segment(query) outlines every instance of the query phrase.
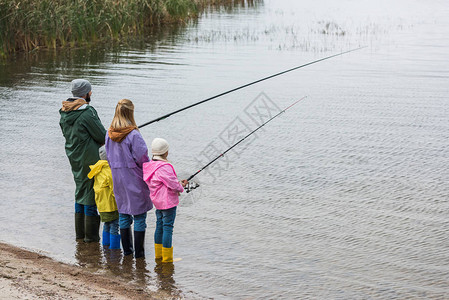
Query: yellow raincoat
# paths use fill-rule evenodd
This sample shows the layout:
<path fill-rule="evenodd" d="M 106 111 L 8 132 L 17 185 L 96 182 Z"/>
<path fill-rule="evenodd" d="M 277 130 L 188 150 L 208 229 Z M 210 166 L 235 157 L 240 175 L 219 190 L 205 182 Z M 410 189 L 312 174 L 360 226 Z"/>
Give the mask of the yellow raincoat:
<path fill-rule="evenodd" d="M 112 212 L 117 211 L 117 207 L 113 191 L 113 187 L 112 174 L 107 160 L 100 160 L 94 165 L 89 166 L 91 170 L 88 174 L 88 178 L 91 179 L 95 176 L 94 184 L 95 200 L 98 210 L 100 214 L 106 212 Z"/>

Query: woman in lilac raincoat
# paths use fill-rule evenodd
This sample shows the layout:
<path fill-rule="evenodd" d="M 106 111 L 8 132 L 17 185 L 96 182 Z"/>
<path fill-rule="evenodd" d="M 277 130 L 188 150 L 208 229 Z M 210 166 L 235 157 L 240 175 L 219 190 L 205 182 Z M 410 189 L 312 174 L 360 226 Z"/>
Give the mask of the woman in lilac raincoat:
<path fill-rule="evenodd" d="M 134 219 L 134 249 L 136 258 L 144 257 L 144 241 L 146 225 L 146 219 L 147 211 L 151 210 L 153 206 L 149 196 L 150 193 L 147 185 L 143 180 L 143 175 L 142 164 L 149 161 L 147 146 L 136 125 L 134 118 L 134 106 L 131 100 L 123 99 L 118 102 L 113 120 L 106 136 L 105 146 L 108 160 L 112 172 L 113 182 L 113 187 L 119 214 L 119 222 L 121 239 L 124 255 L 129 255 L 133 253 L 133 241 L 131 231 L 131 225 Z"/>

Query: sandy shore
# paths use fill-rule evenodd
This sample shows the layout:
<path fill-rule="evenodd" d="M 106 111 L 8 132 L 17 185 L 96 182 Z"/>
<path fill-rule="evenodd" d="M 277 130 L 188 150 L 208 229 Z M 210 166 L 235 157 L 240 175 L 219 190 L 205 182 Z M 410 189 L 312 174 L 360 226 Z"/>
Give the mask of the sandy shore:
<path fill-rule="evenodd" d="M 99 274 L 98 270 L 62 263 L 43 255 L 6 244 L 0 242 L 0 299 L 7 299 L 157 299 L 178 298 L 163 291 L 152 292 L 144 285 L 139 285 L 119 276 L 105 273 Z"/>

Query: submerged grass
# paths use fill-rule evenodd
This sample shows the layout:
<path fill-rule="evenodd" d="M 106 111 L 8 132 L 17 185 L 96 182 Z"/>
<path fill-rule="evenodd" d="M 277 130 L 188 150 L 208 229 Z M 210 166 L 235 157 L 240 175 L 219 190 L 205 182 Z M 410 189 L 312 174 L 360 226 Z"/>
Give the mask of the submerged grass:
<path fill-rule="evenodd" d="M 196 17 L 207 5 L 234 2 L 229 0 L 81 0 L 0 0 L 0 56 L 4 56 L 17 51 L 30 51 L 41 48 L 54 48 L 79 46 L 104 41 L 125 41 L 129 38 L 143 34 L 145 29 L 151 26 L 166 23 L 181 22 L 189 18 Z"/>

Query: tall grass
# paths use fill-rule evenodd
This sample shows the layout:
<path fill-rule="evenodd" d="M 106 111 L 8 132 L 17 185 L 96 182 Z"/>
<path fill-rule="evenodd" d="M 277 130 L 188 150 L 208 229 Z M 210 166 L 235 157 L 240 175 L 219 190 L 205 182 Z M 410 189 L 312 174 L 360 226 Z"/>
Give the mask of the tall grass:
<path fill-rule="evenodd" d="M 231 2 L 234 1 L 216 0 L 0 0 L 0 57 L 16 51 L 29 51 L 43 47 L 48 48 L 71 47 L 106 41 L 124 41 L 130 37 L 134 37 L 144 33 L 146 27 L 164 23 L 179 22 L 198 15 L 201 9 L 212 3 Z"/>

